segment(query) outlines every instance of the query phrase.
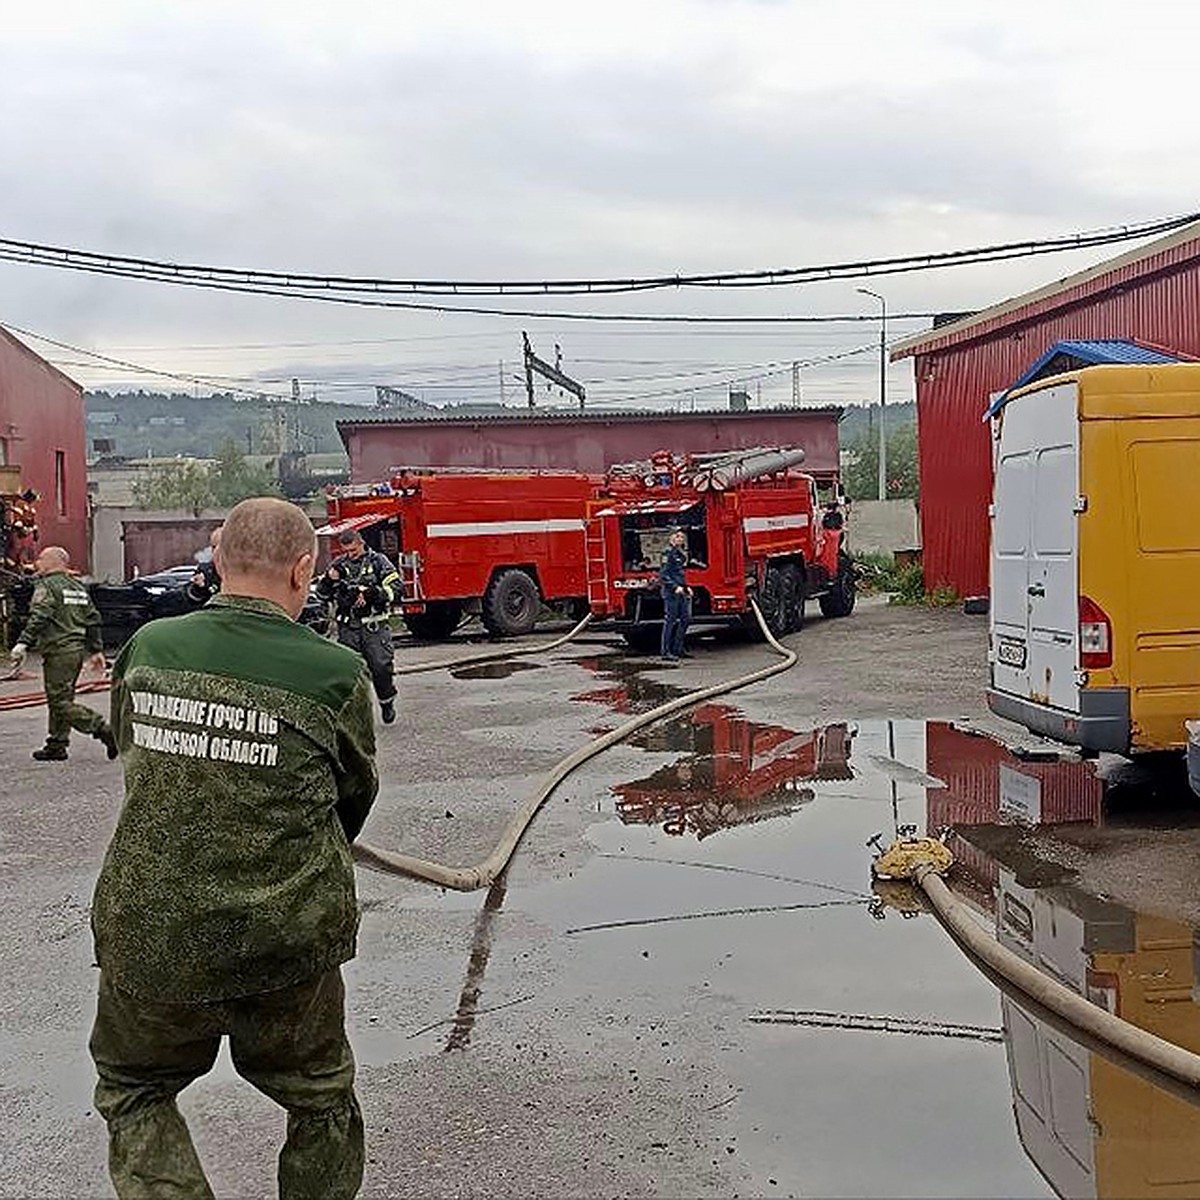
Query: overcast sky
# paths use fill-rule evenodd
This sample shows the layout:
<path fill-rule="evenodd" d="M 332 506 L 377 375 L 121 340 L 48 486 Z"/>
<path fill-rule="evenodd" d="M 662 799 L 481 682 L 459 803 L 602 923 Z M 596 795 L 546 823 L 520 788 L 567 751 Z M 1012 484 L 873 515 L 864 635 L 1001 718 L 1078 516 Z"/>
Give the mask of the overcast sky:
<path fill-rule="evenodd" d="M 885 3 L 694 0 L 286 4 L 91 1 L 4 5 L 0 58 L 0 235 L 102 251 L 234 266 L 411 277 L 567 277 L 762 268 L 950 249 L 1150 219 L 1200 208 L 1200 127 L 1192 118 L 1200 12 L 1185 4 L 938 2 Z M 368 398 L 364 384 L 390 382 L 434 400 L 499 398 L 499 361 L 506 361 L 506 398 L 515 402 L 522 326 L 546 358 L 560 341 L 565 364 L 600 402 L 646 395 L 712 401 L 732 379 L 762 380 L 763 404 L 790 398 L 790 362 L 850 351 L 878 339 L 877 326 L 678 330 L 343 309 L 295 301 L 234 297 L 0 263 L 0 321 L 158 368 L 209 377 L 318 380 L 321 397 Z M 977 308 L 1121 252 L 1121 248 L 873 281 L 895 312 Z M 787 289 L 550 301 L 547 307 L 613 312 L 875 313 L 879 306 L 845 281 Z M 801 372 L 806 403 L 872 399 L 877 358 L 867 353 Z M 33 343 L 88 387 L 129 383 L 138 377 Z M 890 370 L 890 399 L 911 395 L 911 365 Z M 896 322 L 895 337 L 920 326 Z"/>

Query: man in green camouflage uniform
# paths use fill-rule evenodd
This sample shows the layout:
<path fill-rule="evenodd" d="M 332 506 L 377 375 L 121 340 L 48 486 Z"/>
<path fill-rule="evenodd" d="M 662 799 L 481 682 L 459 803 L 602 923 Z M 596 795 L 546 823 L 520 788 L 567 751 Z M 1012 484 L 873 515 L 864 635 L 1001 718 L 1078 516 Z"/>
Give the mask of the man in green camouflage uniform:
<path fill-rule="evenodd" d="M 69 572 L 70 557 L 65 549 L 51 545 L 40 552 L 34 564 L 39 581 L 34 590 L 30 614 L 18 641 L 11 650 L 14 667 L 19 669 L 30 646 L 42 652 L 44 685 L 48 710 L 48 735 L 45 745 L 31 755 L 38 761 L 65 761 L 72 728 L 102 741 L 111 760 L 117 758 L 117 747 L 108 724 L 99 713 L 75 702 L 76 685 L 85 661 L 101 674 L 105 669 L 101 631 L 101 619 L 85 586 Z"/>
<path fill-rule="evenodd" d="M 91 920 L 100 975 L 98 1009 L 90 1046 L 99 1076 L 95 1100 L 110 1129 L 109 1169 L 120 1200 L 170 1196 L 175 1200 L 213 1197 L 175 1100 L 181 1090 L 212 1067 L 223 1035 L 229 1037 L 233 1063 L 241 1075 L 288 1111 L 287 1137 L 278 1162 L 279 1192 L 287 1200 L 338 1200 L 356 1195 L 364 1168 L 363 1123 L 353 1089 L 354 1061 L 344 1028 L 344 994 L 340 965 L 354 955 L 358 915 L 350 844 L 365 821 L 377 790 L 370 681 L 360 657 L 295 623 L 309 590 L 315 546 L 313 529 L 299 508 L 266 498 L 243 501 L 229 515 L 217 557 L 223 591 L 194 613 L 145 625 L 126 646 L 114 666 L 113 723 L 124 761 L 126 800 L 96 887 Z"/>

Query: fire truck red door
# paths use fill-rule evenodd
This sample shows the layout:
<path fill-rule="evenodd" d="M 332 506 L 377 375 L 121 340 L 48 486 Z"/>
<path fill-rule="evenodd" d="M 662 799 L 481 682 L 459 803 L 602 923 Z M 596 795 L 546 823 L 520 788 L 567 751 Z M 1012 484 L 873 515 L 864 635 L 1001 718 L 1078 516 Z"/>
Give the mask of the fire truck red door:
<path fill-rule="evenodd" d="M 736 497 L 727 495 L 719 506 L 714 550 L 721 554 L 722 572 L 721 577 L 726 586 L 735 590 L 742 586 L 744 572 L 743 559 L 743 539 L 740 519 L 736 507 Z"/>

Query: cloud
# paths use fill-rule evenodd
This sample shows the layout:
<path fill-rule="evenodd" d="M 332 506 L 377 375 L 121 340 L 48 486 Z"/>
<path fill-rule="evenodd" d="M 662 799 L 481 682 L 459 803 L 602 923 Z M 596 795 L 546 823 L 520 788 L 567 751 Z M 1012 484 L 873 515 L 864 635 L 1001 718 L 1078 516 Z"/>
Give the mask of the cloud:
<path fill-rule="evenodd" d="M 363 273 L 544 277 L 773 266 L 954 247 L 1136 219 L 1189 207 L 1199 158 L 1191 128 L 1151 119 L 1158 98 L 1182 104 L 1189 30 L 1179 27 L 1154 63 L 1126 59 L 1111 34 L 1124 9 L 1102 2 L 1068 43 L 1027 4 L 820 5 L 771 0 L 656 0 L 655 4 L 448 3 L 437 6 L 111 3 L 20 10 L 0 51 L 0 233 L 69 245 L 219 264 Z M 452 327 L 436 319 L 213 296 L 0 265 L 7 318 L 94 343 L 365 337 L 378 330 L 438 337 Z M 952 308 L 988 302 L 1073 269 L 1072 259 L 889 280 L 896 305 Z M 785 293 L 643 297 L 627 307 L 757 312 L 861 306 L 849 285 Z M 516 338 L 512 324 L 474 320 L 451 328 L 478 331 L 487 352 Z M 679 338 L 623 335 L 641 358 L 674 355 Z M 742 361 L 745 339 L 705 332 L 706 355 Z M 548 329 L 585 348 L 613 344 L 613 332 Z M 845 349 L 862 330 L 824 333 L 825 349 Z M 1120 64 L 1122 87 L 1100 86 Z M 770 355 L 799 336 L 781 331 Z"/>

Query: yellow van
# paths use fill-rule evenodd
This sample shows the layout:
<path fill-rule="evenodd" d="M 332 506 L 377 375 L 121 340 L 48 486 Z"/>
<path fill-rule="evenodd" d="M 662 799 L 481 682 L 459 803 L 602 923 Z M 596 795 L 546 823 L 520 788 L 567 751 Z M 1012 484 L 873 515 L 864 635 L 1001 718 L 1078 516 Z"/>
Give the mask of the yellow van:
<path fill-rule="evenodd" d="M 1148 367 L 1100 365 L 1047 379 L 1006 396 L 995 411 L 995 480 L 992 510 L 992 588 L 990 612 L 990 710 L 1040 734 L 1092 750 L 1130 754 L 1186 748 L 1185 720 L 1200 718 L 1200 364 L 1178 363 Z"/>

